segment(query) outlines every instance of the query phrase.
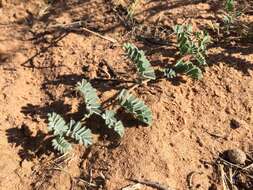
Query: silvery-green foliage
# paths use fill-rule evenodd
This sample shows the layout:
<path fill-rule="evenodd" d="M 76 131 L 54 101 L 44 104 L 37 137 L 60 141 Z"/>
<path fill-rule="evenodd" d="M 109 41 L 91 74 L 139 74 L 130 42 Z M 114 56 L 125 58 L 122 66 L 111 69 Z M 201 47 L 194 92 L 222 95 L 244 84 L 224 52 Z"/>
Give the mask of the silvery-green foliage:
<path fill-rule="evenodd" d="M 181 55 L 184 55 L 192 52 L 194 48 L 193 44 L 190 39 L 192 31 L 192 29 L 191 25 L 177 25 L 173 27 L 174 33 L 176 34 L 177 38 L 177 42 L 179 50 Z"/>
<path fill-rule="evenodd" d="M 64 119 L 59 115 L 53 112 L 54 113 L 49 113 L 48 116 L 48 129 L 49 131 L 53 131 L 53 134 L 56 135 L 63 135 L 68 129 L 68 127 Z"/>
<path fill-rule="evenodd" d="M 165 69 L 165 76 L 168 78 L 173 78 L 177 76 L 177 74 L 182 74 L 187 75 L 195 79 L 200 79 L 204 76 L 202 76 L 202 72 L 200 68 L 194 65 L 190 62 L 184 62 L 183 60 L 179 60 L 174 67 L 167 69 Z"/>
<path fill-rule="evenodd" d="M 80 122 L 75 122 L 74 120 L 70 120 L 70 122 L 68 126 L 69 128 L 66 134 L 66 136 L 69 136 L 79 142 L 79 144 L 84 144 L 82 145 L 88 146 L 92 144 L 92 137 L 91 130 L 86 128 L 85 126 L 84 128 Z"/>
<path fill-rule="evenodd" d="M 239 18 L 242 14 L 242 12 L 237 10 L 235 4 L 235 0 L 226 0 L 225 5 L 225 12 L 223 18 L 223 22 L 225 26 L 226 31 L 229 33 L 232 28 L 230 27 L 234 27 L 237 23 L 240 28 L 241 24 L 238 23 L 239 19 Z M 241 27 L 240 29 L 242 29 Z"/>
<path fill-rule="evenodd" d="M 155 80 L 156 78 L 156 76 L 154 70 L 152 66 L 146 57 L 143 51 L 138 49 L 136 46 L 130 43 L 125 43 L 123 47 L 127 55 L 136 65 L 138 71 L 143 78 Z"/>
<path fill-rule="evenodd" d="M 96 114 L 100 115 L 101 113 L 100 107 L 101 109 L 101 107 L 98 96 L 97 97 L 97 92 L 87 80 L 83 79 L 82 81 L 77 83 L 76 88 L 81 94 L 83 97 L 85 102 L 86 108 L 86 109 L 88 112 L 87 116 L 85 117 L 88 117 L 95 113 Z"/>
<path fill-rule="evenodd" d="M 59 135 L 57 136 L 52 140 L 52 144 L 53 148 L 63 154 L 68 152 L 71 148 L 71 144 L 62 136 Z"/>
<path fill-rule="evenodd" d="M 123 136 L 124 132 L 124 128 L 123 123 L 119 120 L 116 119 L 115 114 L 116 114 L 115 112 L 110 110 L 106 110 L 102 115 L 102 117 L 105 121 L 105 123 L 107 127 L 112 129 L 121 137 Z"/>
<path fill-rule="evenodd" d="M 80 122 L 76 122 L 72 119 L 69 124 L 66 124 L 65 120 L 59 115 L 55 113 L 51 113 L 53 114 L 48 114 L 48 122 L 49 120 L 48 127 L 49 131 L 52 131 L 54 136 L 55 136 L 52 141 L 52 146 L 53 144 L 54 149 L 62 153 L 65 153 L 71 149 L 71 145 L 66 138 L 68 137 L 79 142 L 79 144 L 84 144 L 82 145 L 88 146 L 92 144 L 92 135 L 90 130 L 83 126 Z"/>
<path fill-rule="evenodd" d="M 207 32 L 197 32 L 193 33 L 192 31 L 192 27 L 189 25 L 176 25 L 174 28 L 174 33 L 176 34 L 177 38 L 177 42 L 180 53 L 183 56 L 188 54 L 193 56 L 192 57 L 195 59 L 197 65 L 206 65 L 206 61 L 205 57 L 207 45 L 211 42 L 210 37 Z"/>
<path fill-rule="evenodd" d="M 146 106 L 144 102 L 135 97 L 129 93 L 128 92 L 127 90 L 123 89 L 120 93 L 117 98 L 120 104 L 127 112 L 131 113 L 139 120 L 143 122 L 149 126 L 152 122 L 152 113 L 150 109 Z"/>

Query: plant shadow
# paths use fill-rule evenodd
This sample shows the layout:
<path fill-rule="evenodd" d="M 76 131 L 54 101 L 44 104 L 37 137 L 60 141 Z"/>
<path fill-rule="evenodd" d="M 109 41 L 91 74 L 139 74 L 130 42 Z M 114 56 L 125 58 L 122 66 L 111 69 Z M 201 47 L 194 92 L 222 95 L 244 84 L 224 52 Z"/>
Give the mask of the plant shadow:
<path fill-rule="evenodd" d="M 245 56 L 250 55 L 253 53 L 253 44 L 243 44 L 238 43 L 237 45 L 236 43 L 236 47 L 226 44 L 217 44 L 211 47 L 216 48 L 223 48 L 224 50 L 220 53 L 215 53 L 211 55 L 208 56 L 208 60 L 209 64 L 207 65 L 212 66 L 216 64 L 214 63 L 220 62 L 225 63 L 227 66 L 232 67 L 237 70 L 243 73 L 244 75 L 248 76 L 252 75 L 250 73 L 251 70 L 253 70 L 253 62 L 247 60 L 239 57 L 240 56 L 236 56 L 236 54 L 240 54 Z"/>
<path fill-rule="evenodd" d="M 71 109 L 71 105 L 67 104 L 66 104 L 61 100 L 57 100 L 59 101 L 54 101 L 53 103 L 44 105 L 43 106 L 39 105 L 27 104 L 27 105 L 22 107 L 21 109 L 21 113 L 22 113 L 26 116 L 28 116 L 36 120 L 36 117 L 38 117 L 41 119 L 47 119 L 47 114 L 52 112 L 56 112 L 60 114 L 64 114 L 69 112 Z"/>
<path fill-rule="evenodd" d="M 36 136 L 32 136 L 32 132 L 27 125 L 23 124 L 20 128 L 11 128 L 6 131 L 7 139 L 8 137 L 8 142 L 14 144 L 16 148 L 20 146 L 21 148 L 18 153 L 22 160 L 20 161 L 26 160 L 30 161 L 37 157 L 40 157 L 45 154 L 49 155 L 53 150 L 49 144 L 50 142 L 51 144 L 51 138 L 46 138 L 47 134 L 40 130 L 37 132 Z"/>
<path fill-rule="evenodd" d="M 64 93 L 64 96 L 71 97 L 75 96 L 75 90 L 72 88 L 74 87 L 78 84 L 77 83 L 82 81 L 82 79 L 88 80 L 96 90 L 100 91 L 98 92 L 103 92 L 114 89 L 115 90 L 120 90 L 128 83 L 134 83 L 133 81 L 123 80 L 115 78 L 109 78 L 99 77 L 91 79 L 85 77 L 85 74 L 63 74 L 65 75 L 61 75 L 57 76 L 54 80 L 47 80 L 42 84 L 42 88 L 45 89 L 52 85 L 53 86 L 63 85 L 67 87 Z"/>
<path fill-rule="evenodd" d="M 40 69 L 56 67 L 61 67 L 59 66 L 54 66 L 50 64 L 51 65 L 43 67 L 39 66 L 36 66 L 34 63 L 34 59 L 43 53 L 47 52 L 50 48 L 57 46 L 58 42 L 62 40 L 64 38 L 69 34 L 69 32 L 65 32 L 64 31 L 57 33 L 52 39 L 49 43 L 49 45 L 45 47 L 42 47 L 40 50 L 30 57 L 20 65 L 27 68 L 38 69 Z M 36 38 L 38 37 L 33 37 Z"/>

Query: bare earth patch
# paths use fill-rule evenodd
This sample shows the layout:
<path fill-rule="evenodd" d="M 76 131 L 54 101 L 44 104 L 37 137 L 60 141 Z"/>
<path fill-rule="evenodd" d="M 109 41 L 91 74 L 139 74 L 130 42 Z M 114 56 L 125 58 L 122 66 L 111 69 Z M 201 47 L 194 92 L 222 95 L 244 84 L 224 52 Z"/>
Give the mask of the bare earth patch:
<path fill-rule="evenodd" d="M 116 142 L 110 140 L 110 135 L 100 128 L 98 122 L 91 121 L 91 129 L 94 133 L 94 145 L 88 148 L 76 144 L 70 157 L 61 157 L 52 149 L 50 139 L 47 139 L 47 114 L 54 111 L 68 118 L 80 118 L 79 98 L 74 91 L 75 84 L 85 78 L 93 79 L 97 77 L 108 78 L 112 69 L 125 79 L 133 79 L 135 71 L 133 66 L 123 55 L 122 44 L 127 41 L 135 42 L 136 45 L 145 51 L 153 66 L 157 68 L 175 62 L 176 45 L 160 45 L 148 44 L 141 41 L 135 41 L 115 11 L 113 2 L 103 0 L 81 1 L 58 1 L 50 5 L 42 1 L 33 0 L 23 1 L 3 1 L 0 10 L 0 150 L 0 189 L 16 190 L 20 189 L 54 189 L 58 190 L 79 189 L 100 189 L 117 190 L 133 183 L 127 179 L 142 179 L 155 181 L 175 189 L 182 190 L 191 188 L 207 190 L 222 189 L 222 183 L 216 159 L 226 150 L 240 147 L 247 155 L 246 164 L 252 163 L 253 157 L 253 44 L 246 41 L 234 41 L 233 43 L 215 42 L 208 49 L 207 66 L 202 80 L 193 80 L 185 76 L 178 81 L 160 80 L 152 84 L 141 86 L 135 90 L 135 95 L 146 102 L 154 114 L 151 128 L 145 127 L 123 114 L 120 116 L 126 127 L 125 136 Z M 140 5 L 136 7 L 136 20 L 152 26 L 158 21 L 166 27 L 187 22 L 198 28 L 205 26 L 211 21 L 215 22 L 219 1 L 140 1 Z M 103 35 L 118 40 L 116 44 L 87 32 L 81 31 L 64 31 L 58 30 L 51 33 L 45 33 L 50 26 L 58 23 L 67 24 L 79 20 L 84 20 L 87 28 Z M 100 100 L 105 101 L 112 97 L 124 84 L 105 82 L 94 82 L 93 85 L 98 89 Z M 253 189 L 252 172 L 251 180 L 237 179 L 241 189 Z M 248 13 L 244 19 L 252 26 L 253 18 Z M 143 185 L 141 189 L 152 189 Z"/>

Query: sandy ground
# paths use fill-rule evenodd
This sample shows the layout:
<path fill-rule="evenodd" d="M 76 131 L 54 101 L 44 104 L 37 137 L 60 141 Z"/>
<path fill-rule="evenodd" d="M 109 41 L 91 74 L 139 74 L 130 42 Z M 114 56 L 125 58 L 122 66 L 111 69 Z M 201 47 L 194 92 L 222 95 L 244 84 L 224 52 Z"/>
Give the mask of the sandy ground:
<path fill-rule="evenodd" d="M 61 1 L 49 7 L 42 1 L 2 1 L 0 12 L 0 152 L 0 189 L 16 190 L 20 189 L 84 189 L 84 180 L 100 185 L 100 188 L 85 188 L 116 190 L 130 184 L 128 178 L 155 180 L 179 190 L 188 189 L 187 177 L 192 172 L 196 172 L 192 180 L 194 189 L 212 190 L 222 188 L 215 161 L 222 151 L 232 148 L 240 148 L 251 156 L 253 152 L 252 136 L 253 118 L 253 44 L 236 42 L 227 44 L 217 42 L 210 46 L 208 52 L 208 62 L 210 66 L 205 68 L 204 77 L 201 81 L 194 81 L 186 77 L 176 83 L 164 79 L 153 84 L 136 89 L 135 94 L 147 103 L 153 113 L 153 123 L 151 128 L 144 127 L 127 117 L 121 116 L 126 128 L 125 135 L 118 146 L 108 140 L 101 129 L 97 129 L 98 123 L 94 123 L 96 143 L 88 149 L 77 145 L 70 158 L 54 160 L 56 156 L 46 138 L 47 134 L 46 114 L 54 111 L 68 118 L 81 116 L 78 112 L 80 99 L 74 91 L 74 85 L 84 77 L 90 78 L 107 76 L 110 64 L 116 73 L 132 78 L 133 66 L 124 58 L 121 43 L 128 41 L 124 27 L 111 10 L 110 3 L 102 0 L 84 1 Z M 136 18 L 143 19 L 148 23 L 154 22 L 159 18 L 167 25 L 175 24 L 187 20 L 194 25 L 201 25 L 215 19 L 218 5 L 213 1 L 192 3 L 191 1 L 143 1 L 136 11 Z M 118 40 L 120 45 L 115 45 L 108 41 L 87 33 L 66 32 L 44 33 L 46 27 L 58 23 L 68 23 L 82 19 L 86 20 L 90 29 Z M 148 57 L 153 65 L 166 64 L 175 60 L 175 47 L 158 47 L 136 42 L 138 46 L 146 50 Z M 102 101 L 108 100 L 121 85 L 102 83 L 95 83 Z M 252 16 L 248 15 L 243 19 L 253 22 Z M 238 123 L 238 128 L 234 127 L 234 121 Z M 239 188 L 247 189 L 246 185 Z M 253 185 L 247 187 L 252 189 Z"/>

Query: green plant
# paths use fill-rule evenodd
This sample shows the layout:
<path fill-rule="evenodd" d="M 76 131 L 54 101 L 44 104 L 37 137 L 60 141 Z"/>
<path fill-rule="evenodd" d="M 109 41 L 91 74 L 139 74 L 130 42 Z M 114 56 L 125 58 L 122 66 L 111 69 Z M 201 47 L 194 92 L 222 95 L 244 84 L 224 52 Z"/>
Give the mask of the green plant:
<path fill-rule="evenodd" d="M 71 148 L 71 143 L 66 139 L 72 139 L 79 142 L 79 144 L 84 144 L 82 145 L 88 146 L 92 144 L 91 136 L 91 131 L 85 127 L 84 128 L 82 123 L 92 115 L 95 114 L 101 116 L 105 121 L 106 127 L 113 129 L 121 138 L 124 133 L 124 127 L 121 121 L 118 121 L 115 116 L 115 112 L 106 109 L 103 113 L 96 91 L 87 80 L 83 79 L 82 81 L 77 83 L 76 88 L 82 95 L 85 101 L 86 109 L 89 113 L 84 116 L 82 122 L 76 122 L 72 120 L 67 124 L 65 120 L 59 115 L 55 113 L 48 114 L 48 130 L 52 132 L 54 136 L 52 143 L 54 149 L 62 153 L 68 152 Z"/>
<path fill-rule="evenodd" d="M 181 59 L 171 68 L 165 69 L 164 73 L 167 78 L 173 78 L 177 76 L 177 74 L 184 74 L 189 76 L 195 79 L 200 79 L 204 76 L 202 76 L 202 72 L 200 68 L 194 65 L 190 62 L 185 62 Z"/>
<path fill-rule="evenodd" d="M 133 18 L 136 8 L 139 3 L 139 0 L 133 0 L 131 4 L 129 5 L 127 9 L 128 16 L 131 20 Z"/>
<path fill-rule="evenodd" d="M 152 113 L 150 109 L 145 105 L 143 101 L 142 101 L 130 94 L 129 93 L 127 90 L 123 89 L 120 93 L 117 98 L 121 106 L 128 112 L 133 114 L 139 120 L 143 122 L 148 125 L 151 125 L 152 121 Z"/>
<path fill-rule="evenodd" d="M 88 118 L 93 114 L 95 114 L 101 116 L 105 121 L 106 126 L 109 128 L 113 129 L 118 135 L 122 137 L 124 133 L 124 127 L 121 121 L 117 121 L 116 117 L 115 119 L 115 114 L 113 111 L 107 110 L 106 109 L 103 113 L 103 110 L 99 102 L 101 102 L 100 101 L 97 95 L 97 92 L 87 80 L 83 79 L 81 82 L 77 83 L 76 88 L 81 94 L 83 97 L 85 101 L 86 109 L 88 112 L 89 113 L 84 116 L 84 120 Z"/>
<path fill-rule="evenodd" d="M 211 42 L 209 34 L 203 31 L 193 32 L 192 27 L 191 25 L 177 25 L 173 27 L 177 40 L 177 44 L 180 54 L 182 57 L 176 63 L 173 67 L 165 69 L 164 71 L 164 75 L 168 78 L 175 78 L 178 74 L 182 74 L 187 75 L 195 79 L 201 79 L 203 76 L 200 67 L 207 64 L 205 56 L 206 54 L 207 45 Z"/>
<path fill-rule="evenodd" d="M 82 145 L 88 146 L 92 144 L 91 137 L 91 131 L 82 126 L 81 122 L 75 122 L 75 121 L 71 119 L 69 124 L 68 126 L 68 130 L 66 134 L 66 136 L 70 137 L 74 139 L 80 143 L 78 144 L 84 144 Z"/>
<path fill-rule="evenodd" d="M 130 43 L 125 43 L 123 47 L 127 55 L 136 65 L 137 69 L 143 79 L 144 78 L 154 80 L 156 79 L 156 76 L 153 68 L 148 60 L 145 55 L 143 51 L 138 49 L 136 46 Z"/>
<path fill-rule="evenodd" d="M 190 38 L 192 31 L 192 27 L 190 25 L 184 26 L 186 25 L 177 25 L 173 27 L 174 33 L 176 34 L 178 47 L 181 55 L 183 55 L 191 53 L 194 51 L 195 46 L 192 45 L 194 45 L 190 39 Z"/>
<path fill-rule="evenodd" d="M 100 115 L 101 113 L 101 106 L 99 102 L 99 98 L 98 98 L 96 90 L 95 90 L 87 80 L 83 79 L 82 81 L 77 83 L 76 88 L 76 90 L 80 92 L 80 93 L 83 97 L 85 102 L 86 109 L 88 113 L 88 114 L 85 115 L 84 118 L 89 118 L 92 114 L 96 113 L 94 114 Z"/>
<path fill-rule="evenodd" d="M 71 145 L 66 138 L 70 138 L 71 139 L 79 142 L 79 144 L 84 144 L 82 145 L 88 146 L 92 144 L 92 140 L 91 131 L 85 127 L 84 128 L 80 122 L 76 122 L 72 119 L 68 125 L 65 120 L 59 115 L 53 112 L 48 114 L 48 122 L 49 120 L 48 126 L 48 130 L 53 132 L 54 137 L 52 141 L 52 146 L 53 144 L 54 149 L 62 153 L 66 153 L 67 152 L 71 149 Z"/>
<path fill-rule="evenodd" d="M 191 25 L 177 25 L 173 28 L 177 38 L 177 42 L 180 53 L 181 56 L 190 55 L 191 55 L 191 58 L 192 62 L 197 64 L 198 65 L 206 65 L 206 60 L 205 58 L 207 45 L 211 42 L 210 37 L 208 33 L 202 31 L 196 32 L 193 33 Z"/>
<path fill-rule="evenodd" d="M 226 0 L 225 5 L 225 9 L 229 14 L 229 12 L 233 12 L 234 10 L 234 0 Z"/>
<path fill-rule="evenodd" d="M 234 9 L 234 0 L 226 0 L 225 5 L 225 14 L 223 18 L 223 21 L 227 30 L 228 32 L 231 26 L 234 22 L 236 17 L 235 18 Z"/>
<path fill-rule="evenodd" d="M 225 12 L 223 18 L 223 22 L 225 26 L 225 28 L 227 32 L 227 33 L 231 33 L 230 32 L 231 27 L 235 25 L 235 23 L 237 23 L 239 18 L 242 14 L 242 12 L 236 10 L 235 3 L 235 1 L 233 0 L 226 0 L 225 5 Z"/>
<path fill-rule="evenodd" d="M 106 110 L 102 115 L 102 117 L 105 121 L 106 126 L 111 129 L 112 129 L 121 137 L 123 136 L 124 132 L 124 127 L 122 122 L 117 120 L 115 116 L 116 113 L 115 112 L 110 110 Z"/>
<path fill-rule="evenodd" d="M 58 135 L 62 136 L 63 134 L 67 132 L 68 128 L 64 119 L 59 115 L 55 113 L 51 113 L 53 114 L 48 114 L 48 121 L 49 121 L 48 125 L 48 129 L 49 131 L 53 131 L 53 135 Z"/>
<path fill-rule="evenodd" d="M 53 148 L 63 154 L 66 153 L 72 148 L 71 145 L 64 137 L 60 136 L 56 136 L 52 141 L 52 144 Z"/>
<path fill-rule="evenodd" d="M 52 141 L 53 148 L 58 151 L 62 153 L 68 152 L 71 148 L 71 142 L 73 142 L 69 140 L 74 140 L 83 145 L 88 146 L 92 144 L 92 135 L 90 130 L 83 126 L 83 124 L 91 115 L 95 114 L 101 117 L 105 121 L 105 125 L 110 129 L 114 130 L 121 138 L 124 133 L 124 127 L 121 121 L 116 119 L 116 112 L 111 110 L 107 110 L 103 111 L 103 109 L 99 102 L 96 90 L 92 86 L 87 80 L 83 79 L 82 81 L 77 83 L 76 88 L 84 98 L 88 114 L 85 114 L 84 119 L 80 122 L 75 122 L 72 118 L 68 124 L 60 115 L 53 112 L 48 114 L 48 130 L 52 133 L 54 137 Z M 130 113 L 131 113 L 138 119 L 146 124 L 151 125 L 152 121 L 152 114 L 150 110 L 144 103 L 144 102 L 136 98 L 125 90 L 122 90 L 117 98 L 120 105 L 124 108 Z"/>
<path fill-rule="evenodd" d="M 206 52 L 206 48 L 208 43 L 210 42 L 210 38 L 208 34 L 204 34 L 203 32 L 196 32 L 194 35 L 194 42 L 191 37 L 193 36 L 191 26 L 187 25 L 188 26 L 182 26 L 178 25 L 173 28 L 177 36 L 179 51 L 180 49 L 180 55 L 185 56 L 189 54 L 194 58 L 193 61 L 197 62 L 197 65 L 205 65 L 206 61 L 204 56 Z M 154 70 L 150 63 L 145 56 L 144 52 L 140 50 L 131 43 L 124 44 L 124 48 L 127 53 L 128 57 L 137 65 L 137 68 L 142 77 L 155 80 L 156 79 Z M 170 78 L 175 78 L 179 74 L 183 74 L 191 77 L 195 79 L 202 79 L 202 73 L 201 69 L 190 61 L 184 61 L 181 58 L 172 68 L 168 68 L 163 70 L 165 77 Z"/>

